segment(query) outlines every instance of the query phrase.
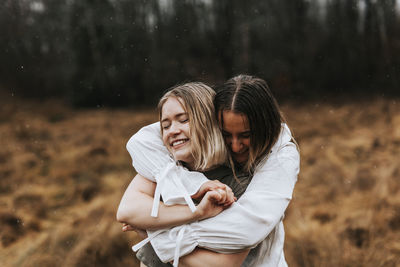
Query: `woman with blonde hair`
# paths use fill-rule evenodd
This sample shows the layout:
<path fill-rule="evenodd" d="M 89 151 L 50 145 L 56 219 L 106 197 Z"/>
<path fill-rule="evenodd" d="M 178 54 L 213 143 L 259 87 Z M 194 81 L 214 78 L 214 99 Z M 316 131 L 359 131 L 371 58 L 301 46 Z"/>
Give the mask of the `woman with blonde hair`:
<path fill-rule="evenodd" d="M 137 250 L 157 235 L 165 231 L 165 228 L 208 218 L 214 216 L 232 204 L 235 200 L 231 188 L 218 181 L 208 181 L 202 173 L 192 172 L 187 172 L 185 179 L 181 180 L 177 178 L 185 169 L 203 172 L 208 176 L 224 180 L 232 176 L 231 169 L 224 165 L 227 161 L 227 150 L 216 120 L 213 102 L 215 92 L 209 87 L 201 83 L 187 83 L 170 89 L 160 100 L 158 106 L 160 122 L 145 127 L 130 139 L 127 146 L 138 173 L 142 173 L 155 183 L 150 182 L 141 175 L 137 175 L 123 196 L 117 215 L 119 221 L 147 230 L 148 237 L 133 248 Z M 137 138 L 146 138 L 154 133 L 160 133 L 163 145 L 153 146 L 153 148 L 167 150 L 172 158 L 146 157 L 152 153 L 140 153 L 144 150 L 138 146 L 135 150 L 129 149 Z M 146 213 L 148 206 L 141 204 L 147 202 L 142 199 L 154 196 L 151 217 Z M 202 200 L 196 208 L 190 196 Z M 181 205 L 168 210 L 168 214 L 164 212 L 166 205 L 177 205 Z M 145 249 L 138 253 L 143 256 L 145 261 L 149 256 Z M 153 173 L 146 173 L 146 170 L 139 168 L 143 165 Z M 133 210 L 135 216 L 128 216 Z M 182 204 L 188 204 L 191 210 Z M 174 261 L 178 264 L 178 256 Z M 162 195 L 163 202 L 159 202 Z M 156 217 L 160 211 L 160 217 Z"/>
<path fill-rule="evenodd" d="M 227 146 L 229 150 L 229 157 L 235 171 L 249 172 L 253 176 L 244 194 L 233 205 L 214 217 L 174 227 L 167 231 L 161 233 L 152 239 L 151 243 L 155 251 L 163 262 L 169 262 L 176 253 L 175 247 L 179 247 L 179 256 L 187 255 L 180 262 L 186 266 L 233 266 L 234 259 L 226 257 L 227 253 L 247 253 L 246 248 L 251 250 L 242 265 L 247 266 L 287 266 L 283 252 L 284 238 L 284 230 L 282 222 L 286 208 L 290 201 L 299 170 L 299 155 L 297 145 L 282 117 L 278 106 L 265 81 L 256 77 L 245 75 L 238 75 L 228 81 L 218 88 L 214 101 L 215 112 Z M 153 135 L 145 140 L 140 137 L 132 144 L 131 149 L 147 146 L 151 147 L 157 136 Z M 182 172 L 176 179 L 184 181 L 188 173 Z M 153 157 L 166 157 L 163 153 L 154 151 Z M 179 238 L 179 246 L 170 242 Z M 151 153 L 148 149 L 142 150 Z M 140 229 L 140 224 L 135 226 Z"/>

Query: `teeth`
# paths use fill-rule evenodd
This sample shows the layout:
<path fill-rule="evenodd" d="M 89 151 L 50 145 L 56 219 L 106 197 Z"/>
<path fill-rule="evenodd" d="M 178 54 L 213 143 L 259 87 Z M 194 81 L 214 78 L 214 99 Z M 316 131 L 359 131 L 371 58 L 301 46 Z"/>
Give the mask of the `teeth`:
<path fill-rule="evenodd" d="M 185 140 L 180 140 L 178 141 L 174 141 L 172 144 L 172 146 L 176 146 L 181 144 L 187 141 Z"/>

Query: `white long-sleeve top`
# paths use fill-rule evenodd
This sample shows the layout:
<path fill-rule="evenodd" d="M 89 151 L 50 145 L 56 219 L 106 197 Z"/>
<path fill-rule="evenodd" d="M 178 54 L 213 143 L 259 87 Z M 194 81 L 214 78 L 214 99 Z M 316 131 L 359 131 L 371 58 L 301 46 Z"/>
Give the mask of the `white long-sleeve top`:
<path fill-rule="evenodd" d="M 299 170 L 299 154 L 294 143 L 290 142 L 292 138 L 290 131 L 287 126 L 283 124 L 280 136 L 274 145 L 268 157 L 257 167 L 252 180 L 242 197 L 228 209 L 215 217 L 189 224 L 172 228 L 167 231 L 161 230 L 149 233 L 152 245 L 158 255 L 163 262 L 167 262 L 192 252 L 198 246 L 222 253 L 234 253 L 247 248 L 253 248 L 243 264 L 245 266 L 286 266 L 283 252 L 284 234 L 282 219 L 286 208 L 290 201 Z M 134 135 L 128 143 L 127 147 L 132 157 L 134 168 L 142 175 L 156 181 L 165 167 L 173 161 L 166 149 L 162 144 L 159 125 L 153 124 L 139 131 L 140 135 Z M 206 180 L 200 177 L 199 173 L 188 171 L 178 166 L 171 170 L 170 174 L 179 169 L 179 175 L 175 175 L 174 180 L 180 181 L 190 194 L 194 193 Z M 170 185 L 161 189 L 164 200 L 164 193 L 168 201 L 170 195 L 168 188 L 176 192 Z M 174 200 L 181 203 L 184 198 L 181 192 L 181 196 L 175 195 Z M 163 177 L 162 180 L 169 180 L 168 177 Z M 143 157 L 141 161 L 138 157 Z M 192 176 L 193 172 L 197 176 Z M 178 244 L 174 243 L 178 240 Z"/>
<path fill-rule="evenodd" d="M 183 204 L 187 203 L 193 212 L 196 209 L 190 196 L 196 193 L 204 182 L 209 181 L 201 172 L 190 172 L 185 168 L 176 164 L 176 163 L 163 143 L 160 130 L 160 123 L 156 122 L 142 128 L 130 138 L 126 146 L 129 153 L 132 159 L 132 163 L 137 172 L 144 177 L 152 181 L 157 183 L 151 216 L 157 217 L 160 198 L 161 195 L 165 205 Z"/>

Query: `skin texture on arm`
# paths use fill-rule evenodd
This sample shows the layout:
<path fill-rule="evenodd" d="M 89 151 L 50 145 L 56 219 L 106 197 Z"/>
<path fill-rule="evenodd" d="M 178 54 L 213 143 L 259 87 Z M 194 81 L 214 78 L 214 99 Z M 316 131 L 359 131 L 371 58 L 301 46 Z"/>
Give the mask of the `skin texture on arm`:
<path fill-rule="evenodd" d="M 117 213 L 117 220 L 138 229 L 154 230 L 177 226 L 212 217 L 218 214 L 233 203 L 234 197 L 231 189 L 218 181 L 209 181 L 204 184 L 196 195 L 198 197 L 204 196 L 197 208 L 195 212 L 192 212 L 187 205 L 176 205 L 168 206 L 160 201 L 159 213 L 158 217 L 151 217 L 150 214 L 154 198 L 153 197 L 156 186 L 156 184 L 138 174 L 132 181 L 126 190 L 121 200 Z"/>
<path fill-rule="evenodd" d="M 127 223 L 135 228 L 153 230 L 165 228 L 184 224 L 196 221 L 201 217 L 198 213 L 192 213 L 187 205 L 181 205 L 167 206 L 160 202 L 159 213 L 159 217 L 151 217 L 150 214 L 152 207 L 154 192 L 157 184 L 145 178 L 138 173 L 129 185 L 122 198 L 117 213 L 117 220 L 122 223 Z"/>
<path fill-rule="evenodd" d="M 217 181 L 211 181 L 199 190 L 197 196 L 205 195 L 199 205 L 194 215 L 186 205 L 165 206 L 162 202 L 160 205 L 159 216 L 156 218 L 149 216 L 153 200 L 152 196 L 155 190 L 156 184 L 141 176 L 137 175 L 131 182 L 122 198 L 117 214 L 117 219 L 121 222 L 129 224 L 139 229 L 157 229 L 175 226 L 191 222 L 199 219 L 213 216 L 221 212 L 225 207 L 214 203 L 209 197 L 212 192 L 207 191 L 212 189 L 221 190 L 221 185 L 231 193 L 230 188 Z M 227 255 L 217 253 L 203 249 L 196 249 L 196 251 L 185 257 L 180 266 L 206 266 L 232 266 L 240 266 L 247 255 L 249 251 L 244 251 L 240 253 Z M 220 200 L 227 200 L 227 197 Z M 214 195 L 216 199 L 219 195 Z"/>
<path fill-rule="evenodd" d="M 250 250 L 246 250 L 242 252 L 231 254 L 223 254 L 204 249 L 200 248 L 196 248 L 194 251 L 187 255 L 180 258 L 179 266 L 184 267 L 201 267 L 205 266 L 214 267 L 229 266 L 236 267 L 240 267 L 243 262 L 247 256 Z"/>

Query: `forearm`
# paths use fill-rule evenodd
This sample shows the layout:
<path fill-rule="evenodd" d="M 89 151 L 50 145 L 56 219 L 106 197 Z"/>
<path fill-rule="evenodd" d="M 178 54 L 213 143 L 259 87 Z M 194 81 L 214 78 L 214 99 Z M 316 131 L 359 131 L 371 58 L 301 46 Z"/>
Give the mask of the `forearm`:
<path fill-rule="evenodd" d="M 126 190 L 121 200 L 117 213 L 117 220 L 120 222 L 129 224 L 135 228 L 142 229 L 153 230 L 172 227 L 193 222 L 199 219 L 200 217 L 198 212 L 192 213 L 188 206 L 184 205 L 180 205 L 166 206 L 164 203 L 160 202 L 159 213 L 158 217 L 150 217 L 153 201 L 154 200 L 152 196 L 154 193 L 156 184 L 139 175 L 137 175 L 132 181 Z"/>
<path fill-rule="evenodd" d="M 187 205 L 179 205 L 167 206 L 160 202 L 158 217 L 151 217 L 150 215 L 152 207 L 153 198 L 147 195 L 140 193 L 136 193 L 131 196 L 136 200 L 134 202 L 121 204 L 117 214 L 117 220 L 128 224 L 136 228 L 141 229 L 154 230 L 172 227 L 193 222 L 197 220 L 197 213 L 192 213 Z"/>
<path fill-rule="evenodd" d="M 249 249 L 242 252 L 231 254 L 223 254 L 200 248 L 196 248 L 194 251 L 187 255 L 182 257 L 179 262 L 179 266 L 188 267 L 197 267 L 208 266 L 212 267 L 229 266 L 238 267 L 242 264 L 249 252 Z"/>

